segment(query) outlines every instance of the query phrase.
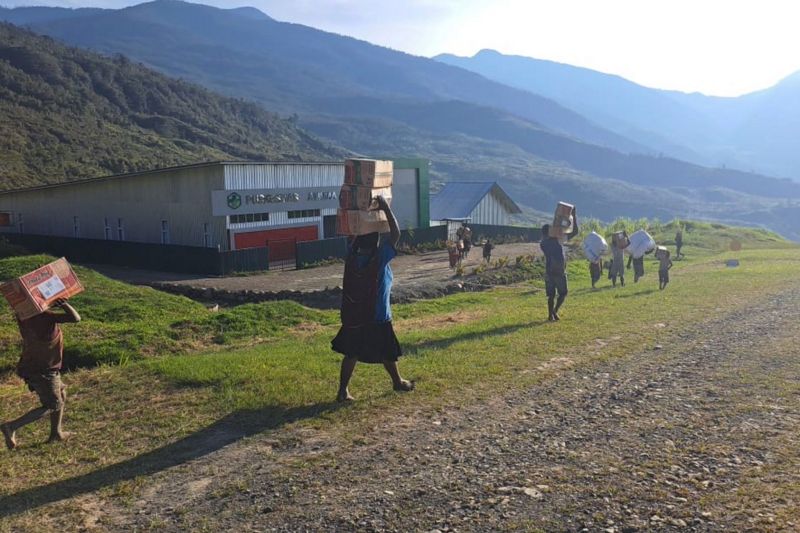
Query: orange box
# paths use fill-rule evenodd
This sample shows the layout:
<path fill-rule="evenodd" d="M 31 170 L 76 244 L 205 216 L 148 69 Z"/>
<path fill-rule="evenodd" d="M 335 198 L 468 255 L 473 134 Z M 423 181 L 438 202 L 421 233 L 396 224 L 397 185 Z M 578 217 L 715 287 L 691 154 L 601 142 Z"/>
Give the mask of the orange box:
<path fill-rule="evenodd" d="M 357 185 L 375 188 L 391 187 L 393 179 L 393 162 L 389 160 L 351 159 L 345 160 L 345 175 L 344 184 L 349 185 Z"/>
<path fill-rule="evenodd" d="M 376 210 L 370 211 L 343 209 L 337 210 L 337 233 L 341 235 L 362 235 L 375 232 L 385 233 L 390 231 L 387 216 L 383 211 Z"/>
<path fill-rule="evenodd" d="M 374 198 L 382 195 L 391 206 L 392 190 L 390 187 L 380 188 L 375 188 L 353 185 L 344 185 L 341 189 L 339 199 L 341 209 L 352 209 L 367 210 L 377 208 L 377 203 Z"/>
<path fill-rule="evenodd" d="M 83 287 L 66 259 L 63 257 L 29 273 L 0 285 L 0 290 L 21 321 L 48 310 L 56 300 L 69 298 L 83 291 Z"/>

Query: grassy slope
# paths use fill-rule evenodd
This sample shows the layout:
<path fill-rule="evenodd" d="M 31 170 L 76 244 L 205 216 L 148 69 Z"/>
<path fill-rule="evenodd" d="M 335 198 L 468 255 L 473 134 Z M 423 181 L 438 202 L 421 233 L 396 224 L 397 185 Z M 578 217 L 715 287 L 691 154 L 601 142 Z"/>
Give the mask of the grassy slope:
<path fill-rule="evenodd" d="M 358 427 L 371 409 L 429 404 L 445 406 L 492 394 L 497 385 L 524 386 L 547 375 L 546 361 L 568 359 L 575 364 L 618 355 L 669 340 L 682 326 L 797 284 L 800 250 L 761 232 L 734 232 L 746 249 L 735 255 L 743 263 L 738 269 L 725 268 L 723 261 L 734 254 L 711 252 L 726 247 L 728 230 L 708 228 L 686 231 L 688 260 L 677 262 L 669 289 L 659 293 L 654 262 L 648 261 L 646 278 L 623 289 L 590 290 L 585 260 L 570 263 L 572 292 L 559 325 L 544 322 L 544 299 L 539 281 L 520 288 L 461 295 L 396 307 L 396 326 L 407 355 L 401 361 L 404 374 L 418 381 L 419 389 L 414 394 L 400 397 L 390 391 L 383 369 L 359 365 L 351 388 L 360 400 L 356 405 L 334 411 L 330 402 L 336 387 L 339 357 L 328 349 L 336 324 L 322 319 L 312 327 L 293 328 L 270 341 L 249 348 L 147 359 L 124 366 L 79 371 L 65 377 L 73 395 L 66 423 L 82 437 L 67 446 L 44 446 L 45 424 L 40 424 L 22 434 L 23 449 L 0 458 L 0 474 L 6 482 L 0 489 L 0 507 L 25 508 L 29 501 L 59 499 L 84 488 L 102 488 L 121 502 L 135 495 L 142 476 L 193 456 L 187 446 L 230 421 L 244 435 L 307 417 L 320 424 L 345 420 Z M 12 378 L 0 385 L 0 418 L 6 418 L 35 404 L 20 382 Z M 49 508 L 48 512 L 63 518 L 76 509 L 66 502 Z M 10 527 L 33 523 L 31 512 L 3 524 Z M 2 497 L 69 478 L 73 481 L 20 493 L 15 499 Z M 124 462 L 146 452 L 153 452 L 140 461 Z M 76 340 L 76 332 L 67 332 L 68 345 Z M 668 232 L 658 239 L 666 243 Z"/>
<path fill-rule="evenodd" d="M 69 340 L 65 347 L 65 363 L 71 367 L 126 363 L 151 356 L 184 353 L 215 345 L 235 346 L 260 342 L 274 337 L 290 327 L 302 324 L 331 324 L 335 319 L 335 315 L 305 308 L 293 302 L 272 302 L 256 305 L 244 305 L 222 312 L 212 313 L 203 306 L 187 298 L 168 294 L 146 287 L 136 287 L 109 279 L 89 269 L 76 266 L 76 273 L 86 288 L 85 292 L 73 298 L 72 302 L 82 315 L 83 320 L 80 324 L 65 326 Z M 20 334 L 4 299 L 0 304 L 0 315 L 7 317 L 0 324 L 0 372 L 11 370 L 16 363 Z M 54 259 L 48 256 L 24 256 L 0 260 L 0 281 L 19 276 Z"/>

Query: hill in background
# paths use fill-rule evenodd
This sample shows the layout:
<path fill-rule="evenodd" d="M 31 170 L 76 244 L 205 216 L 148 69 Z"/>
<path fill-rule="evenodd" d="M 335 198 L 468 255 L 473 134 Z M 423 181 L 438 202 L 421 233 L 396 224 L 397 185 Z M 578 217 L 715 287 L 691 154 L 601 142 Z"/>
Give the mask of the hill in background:
<path fill-rule="evenodd" d="M 249 98 L 275 111 L 297 115 L 299 125 L 351 151 L 368 155 L 419 156 L 430 159 L 434 186 L 448 179 L 496 180 L 512 193 L 530 220 L 537 212 L 550 212 L 556 200 L 569 199 L 581 205 L 582 213 L 608 220 L 620 216 L 643 216 L 708 218 L 743 224 L 760 224 L 800 239 L 800 184 L 725 168 L 708 168 L 667 157 L 661 157 L 641 139 L 631 141 L 546 98 L 527 91 L 511 88 L 466 70 L 299 25 L 278 22 L 252 9 L 225 10 L 170 0 L 161 0 L 120 10 L 51 12 L 0 9 L 0 18 L 10 18 L 56 38 L 111 54 L 122 53 L 172 75 L 180 76 L 234 96 Z"/>
<path fill-rule="evenodd" d="M 109 58 L 90 52 L 71 48 L 8 24 L 0 24 L 0 187 L 11 188 L 219 159 L 269 160 L 328 159 L 342 156 L 342 151 L 331 147 L 301 130 L 290 120 L 283 119 L 252 103 L 219 96 L 197 86 L 156 73 L 121 56 Z"/>

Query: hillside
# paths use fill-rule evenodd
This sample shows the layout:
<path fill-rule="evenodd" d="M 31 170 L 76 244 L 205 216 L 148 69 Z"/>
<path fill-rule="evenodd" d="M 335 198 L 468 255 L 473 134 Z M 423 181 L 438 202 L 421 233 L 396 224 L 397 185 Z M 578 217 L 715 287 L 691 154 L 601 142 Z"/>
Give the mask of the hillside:
<path fill-rule="evenodd" d="M 68 47 L 8 24 L 0 23 L 0 187 L 11 188 L 209 160 L 230 159 L 266 160 L 323 159 L 341 156 L 342 152 L 300 130 L 294 123 L 267 112 L 257 105 L 219 96 L 187 82 L 169 78 L 119 56 L 112 58 Z"/>
<path fill-rule="evenodd" d="M 483 50 L 471 57 L 442 54 L 434 58 L 443 63 L 464 68 L 496 81 L 543 95 L 579 112 L 591 120 L 625 136 L 657 148 L 665 153 L 702 164 L 749 169 L 800 180 L 800 157 L 792 141 L 800 132 L 800 108 L 797 103 L 800 92 L 799 74 L 788 77 L 771 88 L 734 98 L 725 98 L 648 88 L 617 76 L 560 63 L 521 56 L 507 55 L 491 50 Z"/>
<path fill-rule="evenodd" d="M 722 168 L 710 169 L 670 158 L 648 156 L 642 144 L 619 143 L 582 127 L 591 122 L 547 99 L 497 83 L 455 67 L 294 24 L 280 23 L 254 10 L 226 10 L 169 0 L 163 0 L 120 10 L 74 11 L 59 19 L 57 10 L 45 23 L 31 19 L 30 27 L 70 42 L 109 53 L 123 53 L 159 69 L 236 96 L 252 99 L 274 110 L 297 114 L 301 126 L 353 152 L 372 155 L 419 156 L 431 159 L 434 182 L 450 179 L 496 180 L 513 193 L 530 218 L 535 211 L 550 212 L 555 201 L 569 198 L 581 205 L 583 214 L 609 219 L 618 216 L 696 217 L 769 226 L 792 238 L 800 238 L 799 186 L 795 183 Z M 29 12 L 21 8 L 0 13 L 24 21 Z"/>

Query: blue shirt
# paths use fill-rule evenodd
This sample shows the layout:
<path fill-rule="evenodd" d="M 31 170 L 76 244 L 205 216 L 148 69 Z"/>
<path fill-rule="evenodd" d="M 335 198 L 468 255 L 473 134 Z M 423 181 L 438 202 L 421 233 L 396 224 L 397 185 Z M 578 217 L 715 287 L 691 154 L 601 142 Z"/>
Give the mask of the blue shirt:
<path fill-rule="evenodd" d="M 376 323 L 381 323 L 390 322 L 392 318 L 390 304 L 390 298 L 393 281 L 393 273 L 389 263 L 398 254 L 390 242 L 384 241 L 379 247 L 376 253 L 378 254 L 378 275 L 377 298 L 375 309 L 375 319 Z M 357 260 L 359 268 L 364 268 L 369 264 L 370 256 L 363 256 L 359 255 Z"/>

